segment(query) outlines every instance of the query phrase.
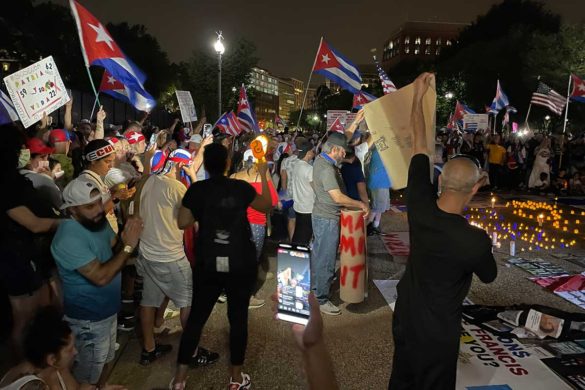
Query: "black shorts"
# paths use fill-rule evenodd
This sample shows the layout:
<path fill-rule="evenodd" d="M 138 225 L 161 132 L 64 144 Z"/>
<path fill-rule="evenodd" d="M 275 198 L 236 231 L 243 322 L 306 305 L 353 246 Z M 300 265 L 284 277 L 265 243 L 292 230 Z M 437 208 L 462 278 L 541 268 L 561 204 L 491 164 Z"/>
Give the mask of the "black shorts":
<path fill-rule="evenodd" d="M 0 248 L 0 285 L 6 292 L 10 296 L 14 296 L 31 295 L 41 287 L 45 281 L 40 271 L 32 260 L 25 260 L 14 251 L 4 248 Z"/>

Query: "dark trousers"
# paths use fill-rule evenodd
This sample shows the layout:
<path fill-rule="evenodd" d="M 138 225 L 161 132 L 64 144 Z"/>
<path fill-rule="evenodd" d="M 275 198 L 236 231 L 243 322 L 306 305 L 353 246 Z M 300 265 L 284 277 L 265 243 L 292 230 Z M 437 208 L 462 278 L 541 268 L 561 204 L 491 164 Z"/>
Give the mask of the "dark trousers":
<path fill-rule="evenodd" d="M 295 211 L 296 215 L 296 220 L 295 229 L 292 240 L 291 240 L 293 244 L 308 246 L 311 240 L 313 235 L 312 224 L 312 214 L 308 213 L 309 214 L 300 213 Z"/>
<path fill-rule="evenodd" d="M 455 390 L 459 339 L 434 341 L 428 340 L 421 342 L 414 339 L 413 335 L 409 334 L 406 326 L 402 326 L 399 315 L 395 314 L 393 318 L 393 332 L 395 348 L 393 360 L 393 365 L 388 390 Z"/>
<path fill-rule="evenodd" d="M 502 177 L 503 166 L 498 164 L 491 164 L 490 162 L 489 167 L 489 177 L 491 186 L 500 188 L 502 185 L 501 181 Z"/>
<path fill-rule="evenodd" d="M 181 338 L 178 356 L 178 364 L 188 365 L 200 341 L 202 330 L 212 311 L 221 292 L 225 291 L 227 298 L 227 313 L 230 326 L 230 350 L 231 364 L 236 366 L 243 365 L 247 346 L 248 328 L 248 306 L 254 284 L 256 280 L 256 273 L 248 275 L 233 275 L 213 272 L 207 273 L 195 270 L 193 274 L 194 288 L 190 315 Z"/>

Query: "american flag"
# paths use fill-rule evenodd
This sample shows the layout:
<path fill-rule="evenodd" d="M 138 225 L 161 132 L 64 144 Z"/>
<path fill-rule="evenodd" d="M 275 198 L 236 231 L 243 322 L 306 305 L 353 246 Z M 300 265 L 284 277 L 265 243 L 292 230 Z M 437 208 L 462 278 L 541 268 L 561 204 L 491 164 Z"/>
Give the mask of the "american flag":
<path fill-rule="evenodd" d="M 549 86 L 541 82 L 540 81 L 536 92 L 533 93 L 531 101 L 532 104 L 543 106 L 549 108 L 550 110 L 558 115 L 561 115 L 566 104 L 566 98 L 550 88 Z"/>
<path fill-rule="evenodd" d="M 243 130 L 241 127 L 239 122 L 235 114 L 231 110 L 230 112 L 224 113 L 219 119 L 214 126 L 218 128 L 221 132 L 229 135 L 236 136 L 240 134 Z"/>
<path fill-rule="evenodd" d="M 391 81 L 386 73 L 376 61 L 376 67 L 378 71 L 384 95 L 389 94 L 387 93 L 395 92 L 397 89 L 394 83 Z"/>

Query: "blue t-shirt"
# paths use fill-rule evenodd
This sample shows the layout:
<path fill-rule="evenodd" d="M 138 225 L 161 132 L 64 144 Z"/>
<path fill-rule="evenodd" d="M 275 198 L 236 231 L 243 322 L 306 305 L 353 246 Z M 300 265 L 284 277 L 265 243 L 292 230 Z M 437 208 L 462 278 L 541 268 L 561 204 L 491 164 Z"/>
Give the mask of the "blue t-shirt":
<path fill-rule="evenodd" d="M 356 157 L 353 163 L 344 163 L 341 169 L 341 173 L 346 189 L 346 195 L 355 200 L 360 200 L 357 184 L 361 182 L 365 182 L 363 171 L 361 165 L 360 160 Z"/>
<path fill-rule="evenodd" d="M 388 176 L 378 151 L 374 147 L 372 154 L 370 162 L 368 181 L 368 187 L 371 189 L 389 189 L 391 186 L 391 182 Z"/>
<path fill-rule="evenodd" d="M 105 223 L 104 228 L 96 232 L 89 231 L 78 222 L 72 219 L 61 221 L 51 245 L 51 251 L 56 262 L 62 282 L 63 288 L 65 315 L 75 319 L 97 321 L 105 319 L 115 314 L 120 310 L 121 298 L 121 277 L 119 272 L 110 283 L 102 287 L 95 285 L 76 270 L 96 259 L 102 263 L 107 262 L 112 256 L 111 242 L 115 235 L 109 224 Z"/>

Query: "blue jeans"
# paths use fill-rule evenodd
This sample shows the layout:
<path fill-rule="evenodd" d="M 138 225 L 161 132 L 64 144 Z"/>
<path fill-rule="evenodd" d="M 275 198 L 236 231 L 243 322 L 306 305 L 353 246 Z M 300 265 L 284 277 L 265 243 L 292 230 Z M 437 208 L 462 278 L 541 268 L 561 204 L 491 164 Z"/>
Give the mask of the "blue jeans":
<path fill-rule="evenodd" d="M 339 243 L 340 228 L 339 219 L 331 219 L 323 218 L 312 215 L 312 224 L 314 239 L 311 260 L 311 287 L 316 297 L 320 304 L 326 303 L 329 299 L 330 287 L 335 274 L 335 266 L 337 251 Z"/>
<path fill-rule="evenodd" d="M 113 361 L 115 354 L 115 349 L 117 326 L 117 314 L 99 321 L 80 320 L 67 317 L 63 318 L 69 323 L 75 337 L 75 347 L 78 352 L 75 358 L 72 372 L 77 381 L 81 383 L 92 384 L 97 384 L 104 368 L 105 364 Z"/>

